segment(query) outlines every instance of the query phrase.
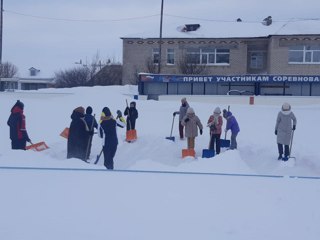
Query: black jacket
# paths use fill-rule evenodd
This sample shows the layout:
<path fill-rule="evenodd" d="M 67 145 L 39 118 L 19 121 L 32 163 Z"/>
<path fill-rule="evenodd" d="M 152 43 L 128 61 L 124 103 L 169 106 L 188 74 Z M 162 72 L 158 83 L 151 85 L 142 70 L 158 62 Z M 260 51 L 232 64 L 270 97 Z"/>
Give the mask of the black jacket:
<path fill-rule="evenodd" d="M 84 114 L 74 111 L 73 112 L 71 116 L 72 121 L 70 125 L 69 131 L 68 144 L 67 154 L 67 158 L 78 158 L 84 160 L 86 160 L 86 151 L 87 151 L 89 135 L 90 135 L 89 129 L 84 119 Z"/>

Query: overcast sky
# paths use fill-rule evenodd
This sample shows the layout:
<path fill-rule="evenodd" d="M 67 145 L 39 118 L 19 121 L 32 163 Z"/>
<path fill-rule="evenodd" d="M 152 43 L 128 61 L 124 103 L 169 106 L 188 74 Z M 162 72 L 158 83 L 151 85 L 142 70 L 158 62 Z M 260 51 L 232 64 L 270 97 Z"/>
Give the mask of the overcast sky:
<path fill-rule="evenodd" d="M 161 0 L 3 0 L 4 4 L 3 39 L 3 62 L 8 61 L 17 66 L 21 77 L 26 76 L 28 68 L 33 67 L 40 69 L 45 76 L 53 76 L 55 71 L 65 70 L 76 66 L 80 59 L 84 62 L 91 62 L 97 52 L 102 60 L 110 58 L 122 63 L 122 37 L 155 27 L 159 29 Z M 196 18 L 212 20 L 231 21 L 240 17 L 244 21 L 260 21 L 271 14 L 274 21 L 295 18 L 319 18 L 320 0 L 314 0 L 213 0 L 164 0 L 164 22 L 196 23 Z"/>

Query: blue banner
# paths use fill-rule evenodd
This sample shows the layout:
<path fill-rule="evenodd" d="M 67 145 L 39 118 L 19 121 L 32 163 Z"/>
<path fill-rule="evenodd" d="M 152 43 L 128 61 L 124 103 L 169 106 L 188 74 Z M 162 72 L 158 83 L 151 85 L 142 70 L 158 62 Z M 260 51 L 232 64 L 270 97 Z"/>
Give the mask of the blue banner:
<path fill-rule="evenodd" d="M 183 82 L 188 83 L 242 83 L 240 82 L 246 83 L 250 82 L 255 83 L 278 83 L 282 82 L 299 83 L 320 83 L 320 76 L 316 75 L 234 75 L 222 76 L 210 75 L 206 76 L 184 75 L 170 75 L 154 74 L 141 73 L 139 76 L 139 82 L 148 82 L 179 83 Z"/>

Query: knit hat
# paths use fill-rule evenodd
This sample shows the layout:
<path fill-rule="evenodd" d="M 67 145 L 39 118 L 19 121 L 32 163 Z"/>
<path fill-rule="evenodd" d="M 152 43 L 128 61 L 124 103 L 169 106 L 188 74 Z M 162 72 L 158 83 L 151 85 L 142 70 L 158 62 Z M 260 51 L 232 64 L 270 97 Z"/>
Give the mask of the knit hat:
<path fill-rule="evenodd" d="M 194 114 L 195 113 L 193 109 L 194 108 L 189 107 L 187 110 L 187 114 Z"/>
<path fill-rule="evenodd" d="M 86 109 L 86 114 L 92 114 L 93 110 L 91 106 L 88 106 Z"/>
<path fill-rule="evenodd" d="M 181 100 L 182 104 L 183 103 L 187 102 L 186 98 L 184 96 Z"/>
<path fill-rule="evenodd" d="M 13 107 L 17 107 L 16 106 L 23 110 L 24 108 L 24 104 L 19 100 L 17 100 L 17 101 Z"/>
<path fill-rule="evenodd" d="M 76 108 L 75 107 L 74 112 L 78 112 L 84 114 L 85 113 L 85 109 L 81 106 Z"/>
<path fill-rule="evenodd" d="M 286 103 L 283 103 L 282 107 L 282 111 L 290 111 L 291 109 L 291 108 L 290 104 L 285 102 Z"/>
<path fill-rule="evenodd" d="M 104 107 L 102 111 L 105 115 L 107 117 L 111 116 L 111 112 L 109 108 L 108 107 Z"/>
<path fill-rule="evenodd" d="M 130 102 L 130 108 L 131 106 L 136 107 L 136 103 L 137 102 L 134 101 Z"/>
<path fill-rule="evenodd" d="M 214 111 L 215 114 L 221 114 L 221 111 L 219 107 L 216 107 Z"/>

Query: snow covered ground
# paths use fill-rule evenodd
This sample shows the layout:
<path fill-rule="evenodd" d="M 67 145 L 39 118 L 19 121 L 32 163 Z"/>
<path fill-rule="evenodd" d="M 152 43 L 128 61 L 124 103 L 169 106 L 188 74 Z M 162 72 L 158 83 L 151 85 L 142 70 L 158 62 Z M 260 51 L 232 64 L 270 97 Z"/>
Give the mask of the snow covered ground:
<path fill-rule="evenodd" d="M 92 106 L 97 119 L 103 107 L 108 106 L 115 115 L 117 109 L 125 110 L 125 100 L 131 101 L 137 89 L 132 86 L 116 86 L 61 89 L 46 89 L 38 91 L 0 93 L 0 100 L 2 113 L 0 117 L 0 214 L 0 239 L 12 240 L 57 239 L 223 239 L 319 239 L 320 210 L 318 206 L 320 198 L 320 155 L 317 148 L 318 144 L 317 122 L 320 116 L 320 98 L 284 97 L 255 98 L 257 104 L 249 105 L 249 97 L 221 96 L 196 97 L 186 96 L 204 126 L 217 105 L 222 109 L 228 106 L 238 120 L 241 130 L 238 137 L 238 151 L 223 151 L 219 156 L 208 159 L 201 158 L 202 149 L 208 148 L 209 132 L 206 127 L 204 133 L 196 139 L 196 158 L 181 159 L 181 150 L 186 147 L 186 141 L 179 141 L 177 119 L 174 128 L 175 143 L 166 139 L 170 134 L 173 112 L 179 109 L 181 96 L 162 98 L 158 101 L 138 99 L 137 104 L 139 115 L 137 122 L 138 141 L 130 144 L 125 142 L 125 129 L 118 129 L 119 145 L 115 160 L 115 172 L 106 171 L 102 164 L 103 156 L 98 165 L 87 164 L 77 159 L 66 159 L 66 140 L 59 136 L 60 132 L 69 125 L 71 112 L 77 106 Z M 18 98 L 24 102 L 29 135 L 33 142 L 45 141 L 51 148 L 42 152 L 10 150 L 9 129 L 6 123 L 12 106 Z M 292 156 L 297 157 L 286 163 L 277 161 L 277 149 L 274 127 L 277 114 L 284 100 L 290 103 L 298 121 L 293 141 Z M 94 161 L 102 146 L 102 141 L 95 135 L 90 157 Z"/>

